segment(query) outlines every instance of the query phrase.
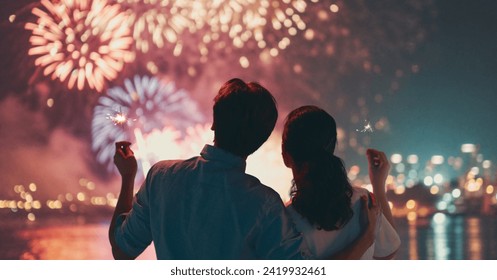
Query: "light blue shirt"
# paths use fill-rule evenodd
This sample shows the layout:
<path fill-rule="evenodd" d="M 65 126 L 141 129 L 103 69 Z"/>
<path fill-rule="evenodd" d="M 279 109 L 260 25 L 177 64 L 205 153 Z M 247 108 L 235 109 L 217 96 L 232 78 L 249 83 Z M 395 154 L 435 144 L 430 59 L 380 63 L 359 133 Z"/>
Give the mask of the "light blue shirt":
<path fill-rule="evenodd" d="M 130 256 L 139 256 L 153 241 L 158 259 L 301 259 L 310 257 L 304 246 L 302 235 L 296 231 L 277 192 L 261 183 L 258 179 L 245 173 L 246 164 L 245 160 L 214 146 L 206 145 L 201 152 L 201 156 L 182 161 L 161 161 L 154 165 L 149 171 L 146 179 L 134 199 L 132 209 L 128 214 L 121 215 L 116 224 L 115 237 L 119 248 Z"/>

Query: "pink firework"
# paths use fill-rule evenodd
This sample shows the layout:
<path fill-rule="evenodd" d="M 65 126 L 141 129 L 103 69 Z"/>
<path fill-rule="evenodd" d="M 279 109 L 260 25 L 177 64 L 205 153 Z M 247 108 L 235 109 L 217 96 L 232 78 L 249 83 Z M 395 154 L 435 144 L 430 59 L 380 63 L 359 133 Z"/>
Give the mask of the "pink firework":
<path fill-rule="evenodd" d="M 26 23 L 25 28 L 33 32 L 29 40 L 32 46 L 28 51 L 29 55 L 36 56 L 35 65 L 44 68 L 43 74 L 61 82 L 66 83 L 68 88 L 82 90 L 86 87 L 99 91 L 103 90 L 106 82 L 115 79 L 126 63 L 134 60 L 134 54 L 129 50 L 133 42 L 129 27 L 126 23 L 126 15 L 121 10 L 119 4 L 108 4 L 106 0 L 62 0 L 54 2 L 42 0 L 40 8 L 36 7 L 32 9 L 32 14 L 38 17 L 36 23 Z"/>

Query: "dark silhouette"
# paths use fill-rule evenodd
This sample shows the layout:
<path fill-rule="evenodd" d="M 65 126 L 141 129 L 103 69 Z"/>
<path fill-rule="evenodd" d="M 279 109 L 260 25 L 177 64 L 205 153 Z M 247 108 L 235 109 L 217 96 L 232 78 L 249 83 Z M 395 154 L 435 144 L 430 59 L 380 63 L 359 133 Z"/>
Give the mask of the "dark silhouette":
<path fill-rule="evenodd" d="M 156 163 L 149 171 L 146 180 L 133 198 L 133 184 L 137 168 L 136 162 L 128 142 L 116 142 L 115 163 L 122 177 L 122 187 L 109 230 L 109 238 L 115 259 L 134 259 L 153 241 L 158 259 L 298 259 L 313 258 L 302 241 L 302 236 L 294 227 L 278 194 L 272 189 L 264 185 L 256 178 L 245 173 L 246 158 L 255 151 L 267 140 L 275 125 L 278 115 L 275 100 L 269 91 L 257 83 L 246 83 L 239 79 L 231 79 L 223 85 L 214 100 L 213 115 L 214 145 L 205 145 L 199 156 L 184 160 L 167 160 Z M 363 237 L 342 251 L 328 257 L 343 258 L 358 258 L 372 243 L 376 209 L 370 210 L 364 207 L 365 213 L 369 216 L 370 224 L 362 233 Z"/>
<path fill-rule="evenodd" d="M 292 169 L 294 180 L 291 192 L 291 202 L 288 206 L 289 211 L 296 222 L 298 230 L 303 233 L 312 254 L 321 257 L 332 254 L 342 249 L 359 237 L 362 229 L 365 225 L 361 220 L 361 203 L 360 196 L 368 195 L 368 191 L 362 188 L 355 188 L 350 185 L 342 159 L 333 154 L 337 143 L 336 123 L 332 116 L 317 106 L 303 106 L 292 111 L 287 117 L 284 128 L 282 144 L 282 149 L 285 165 Z M 389 169 L 389 164 L 384 153 L 369 148 L 367 153 L 369 164 L 369 172 L 374 195 L 370 195 L 371 199 L 377 198 L 382 214 L 377 223 L 382 226 L 377 228 L 375 235 L 375 245 L 361 257 L 368 259 L 373 257 L 373 252 L 375 258 L 392 258 L 400 245 L 400 239 L 393 227 L 393 221 L 385 192 L 385 183 Z"/>

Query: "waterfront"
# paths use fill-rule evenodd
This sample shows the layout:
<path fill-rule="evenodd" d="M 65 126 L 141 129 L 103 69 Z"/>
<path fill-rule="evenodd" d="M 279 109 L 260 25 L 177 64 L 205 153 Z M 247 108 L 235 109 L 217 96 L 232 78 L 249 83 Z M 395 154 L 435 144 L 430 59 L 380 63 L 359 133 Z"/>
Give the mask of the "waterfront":
<path fill-rule="evenodd" d="M 398 260 L 497 260 L 497 219 L 493 216 L 466 216 L 460 215 L 452 216 L 441 214 L 424 220 L 418 220 L 415 224 L 404 219 L 397 219 L 396 224 L 402 243 L 396 258 Z M 32 224 L 12 222 L 7 223 L 0 230 L 0 259 L 42 260 L 106 260 L 113 259 L 107 239 L 107 223 L 103 221 L 97 222 L 77 219 L 69 222 L 62 222 L 54 220 L 47 221 L 43 224 Z M 155 253 L 151 246 L 138 258 L 144 260 L 155 259 Z"/>

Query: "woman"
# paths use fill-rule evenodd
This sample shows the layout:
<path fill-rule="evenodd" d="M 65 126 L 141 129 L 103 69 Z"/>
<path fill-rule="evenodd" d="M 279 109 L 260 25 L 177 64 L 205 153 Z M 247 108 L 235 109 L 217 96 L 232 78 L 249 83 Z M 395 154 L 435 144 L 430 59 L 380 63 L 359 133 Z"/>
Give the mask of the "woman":
<path fill-rule="evenodd" d="M 304 235 L 310 250 L 318 257 L 333 255 L 358 238 L 362 228 L 366 226 L 360 214 L 361 195 L 370 194 L 367 190 L 351 186 L 342 160 L 333 154 L 337 142 L 336 123 L 332 116 L 323 110 L 315 106 L 303 106 L 292 111 L 287 117 L 284 128 L 282 146 L 283 158 L 286 166 L 292 169 L 294 179 L 291 194 L 291 201 L 287 207 L 298 228 Z M 392 259 L 400 245 L 400 239 L 393 226 L 392 215 L 385 195 L 385 183 L 390 167 L 387 159 L 384 153 L 373 149 L 368 149 L 367 155 L 369 166 L 369 173 L 374 195 L 369 195 L 373 200 L 375 196 L 381 210 L 381 216 L 377 220 L 375 243 L 363 254 L 362 259 Z"/>

